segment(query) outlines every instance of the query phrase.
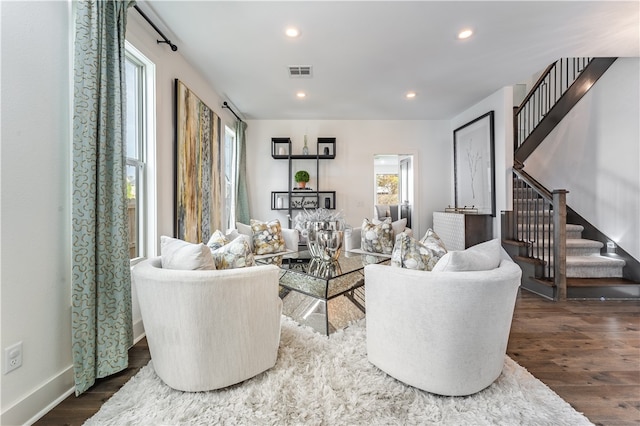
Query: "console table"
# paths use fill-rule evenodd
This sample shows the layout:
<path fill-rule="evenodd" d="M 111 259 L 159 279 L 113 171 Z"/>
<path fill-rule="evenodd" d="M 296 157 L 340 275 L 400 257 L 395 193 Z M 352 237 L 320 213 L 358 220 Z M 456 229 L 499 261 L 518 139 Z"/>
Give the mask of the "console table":
<path fill-rule="evenodd" d="M 440 212 L 433 212 L 433 229 L 436 233 L 443 241 L 447 250 L 462 250 L 479 243 L 491 240 L 493 237 L 493 216 L 486 214 L 473 214 Z"/>

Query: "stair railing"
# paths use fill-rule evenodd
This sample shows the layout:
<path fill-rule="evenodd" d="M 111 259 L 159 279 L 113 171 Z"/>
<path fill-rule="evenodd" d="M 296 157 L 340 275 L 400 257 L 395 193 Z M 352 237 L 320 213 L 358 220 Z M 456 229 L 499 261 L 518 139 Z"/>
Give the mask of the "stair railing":
<path fill-rule="evenodd" d="M 593 58 L 562 58 L 546 68 L 522 103 L 515 111 L 515 126 L 517 130 L 514 139 L 516 151 L 532 133 L 557 102 L 575 81 Z"/>
<path fill-rule="evenodd" d="M 514 168 L 513 195 L 513 207 L 514 217 L 512 234 L 515 240 L 521 242 L 526 249 L 526 256 L 538 260 L 542 266 L 541 276 L 536 278 L 552 281 L 556 287 L 555 299 L 565 300 L 566 294 L 566 190 L 554 190 L 552 193 L 520 168 Z"/>

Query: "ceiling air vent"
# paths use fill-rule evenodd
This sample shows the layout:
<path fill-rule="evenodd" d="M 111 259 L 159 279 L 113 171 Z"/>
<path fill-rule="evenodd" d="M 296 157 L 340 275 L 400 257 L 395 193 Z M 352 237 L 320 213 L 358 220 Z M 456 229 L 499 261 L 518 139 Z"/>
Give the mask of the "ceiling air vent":
<path fill-rule="evenodd" d="M 305 65 L 307 66 L 295 65 L 293 66 L 289 66 L 288 68 L 290 77 L 311 77 L 312 66 Z"/>

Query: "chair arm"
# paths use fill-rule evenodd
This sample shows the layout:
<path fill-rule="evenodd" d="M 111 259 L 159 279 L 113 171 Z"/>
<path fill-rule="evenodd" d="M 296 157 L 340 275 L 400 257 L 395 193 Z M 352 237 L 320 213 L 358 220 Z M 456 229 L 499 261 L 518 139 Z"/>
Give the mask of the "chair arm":
<path fill-rule="evenodd" d="M 285 228 L 281 228 L 282 235 L 285 242 L 286 249 L 291 250 L 297 252 L 299 243 L 299 234 L 298 230 L 294 229 Z"/>
<path fill-rule="evenodd" d="M 361 226 L 356 228 L 352 228 L 350 232 L 345 233 L 344 247 L 345 251 L 351 251 L 356 249 L 360 249 L 361 245 L 361 234 L 362 230 Z"/>

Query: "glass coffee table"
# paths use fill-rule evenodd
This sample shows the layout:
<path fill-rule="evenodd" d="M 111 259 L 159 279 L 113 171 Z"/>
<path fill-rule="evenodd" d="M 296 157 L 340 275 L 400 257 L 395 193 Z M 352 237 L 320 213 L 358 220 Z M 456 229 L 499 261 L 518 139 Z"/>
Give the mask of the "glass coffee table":
<path fill-rule="evenodd" d="M 320 333 L 326 335 L 344 327 L 350 322 L 365 317 L 364 281 L 364 266 L 373 263 L 390 263 L 389 256 L 348 252 L 341 253 L 337 261 L 328 262 L 313 258 L 307 250 L 282 256 L 280 278 L 280 296 L 283 301 L 283 313 L 300 323 L 310 326 Z"/>

